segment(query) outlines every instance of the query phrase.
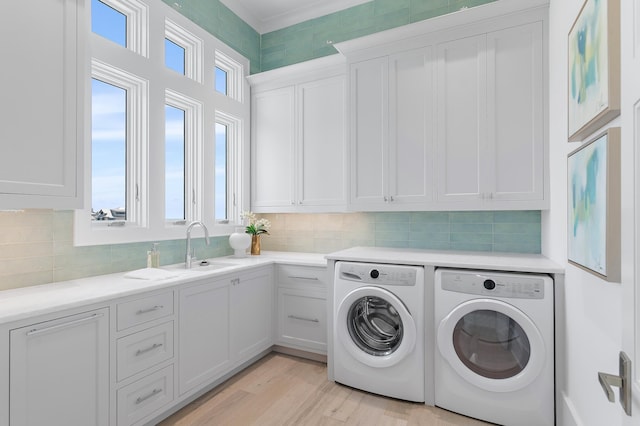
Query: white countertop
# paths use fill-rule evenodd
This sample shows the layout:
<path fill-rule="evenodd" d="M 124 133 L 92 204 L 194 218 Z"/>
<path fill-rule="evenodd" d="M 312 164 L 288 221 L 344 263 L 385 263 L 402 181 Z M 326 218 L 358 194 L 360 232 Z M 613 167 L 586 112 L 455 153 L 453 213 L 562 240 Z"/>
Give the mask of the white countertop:
<path fill-rule="evenodd" d="M 422 265 L 471 269 L 476 269 L 541 273 L 557 274 L 564 273 L 564 269 L 559 265 L 544 256 L 537 254 L 523 254 L 501 253 L 449 251 L 437 251 L 416 249 L 372 247 L 355 247 L 329 254 L 325 257 L 330 260 L 364 261 L 376 263 Z"/>
<path fill-rule="evenodd" d="M 224 263 L 223 267 L 210 271 L 197 270 L 198 266 L 194 265 L 191 271 L 186 271 L 177 266 L 162 266 L 163 271 L 170 271 L 173 277 L 161 279 L 133 279 L 125 277 L 125 272 L 15 289 L 0 291 L 0 325 L 36 316 L 114 300 L 114 299 L 175 286 L 208 277 L 238 272 L 249 268 L 277 263 L 319 267 L 326 266 L 328 260 L 367 261 L 365 262 L 425 265 L 474 269 L 546 273 L 564 273 L 563 268 L 541 255 L 441 251 L 364 247 L 355 247 L 326 255 L 313 253 L 275 252 L 263 251 L 261 255 L 238 258 L 231 256 L 208 259 L 213 263 Z"/>
<path fill-rule="evenodd" d="M 325 254 L 307 253 L 267 252 L 263 251 L 261 255 L 238 258 L 231 256 L 208 259 L 213 263 L 222 263 L 229 265 L 219 269 L 203 272 L 199 272 L 195 263 L 190 272 L 178 267 L 164 266 L 160 269 L 172 271 L 174 278 L 150 280 L 125 278 L 126 272 L 117 273 L 15 289 L 0 291 L 0 324 L 12 322 L 39 315 L 44 315 L 65 309 L 71 309 L 91 304 L 100 303 L 118 298 L 174 286 L 208 277 L 241 271 L 251 267 L 278 263 L 311 266 L 326 266 Z"/>

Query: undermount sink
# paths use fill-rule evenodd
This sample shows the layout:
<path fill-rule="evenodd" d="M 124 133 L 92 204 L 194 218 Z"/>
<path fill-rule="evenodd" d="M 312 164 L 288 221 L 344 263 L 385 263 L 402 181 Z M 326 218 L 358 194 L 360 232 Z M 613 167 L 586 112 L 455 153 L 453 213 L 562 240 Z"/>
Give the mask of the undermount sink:
<path fill-rule="evenodd" d="M 192 272 L 206 272 L 225 268 L 230 267 L 235 265 L 231 263 L 218 262 L 212 261 L 193 261 L 190 269 L 185 268 L 185 264 L 183 263 L 162 267 L 165 269 L 173 271 L 184 271 L 185 273 Z"/>

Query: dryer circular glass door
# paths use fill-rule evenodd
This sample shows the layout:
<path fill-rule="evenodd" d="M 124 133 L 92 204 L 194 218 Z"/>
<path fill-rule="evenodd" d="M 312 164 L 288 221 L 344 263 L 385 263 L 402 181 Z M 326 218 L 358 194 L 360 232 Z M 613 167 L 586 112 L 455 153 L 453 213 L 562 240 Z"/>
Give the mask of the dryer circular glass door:
<path fill-rule="evenodd" d="M 416 341 L 416 326 L 412 316 L 402 301 L 389 291 L 378 287 L 368 286 L 355 289 L 346 295 L 339 305 L 335 320 L 335 332 L 339 339 L 339 343 L 358 361 L 372 367 L 390 367 L 400 362 L 413 351 Z"/>
<path fill-rule="evenodd" d="M 545 362 L 544 342 L 540 332 L 530 318 L 514 306 L 498 300 L 486 299 L 475 299 L 456 306 L 440 323 L 437 336 L 439 351 L 457 373 L 469 382 L 483 389 L 496 392 L 508 392 L 517 390 L 526 386 L 538 377 Z"/>

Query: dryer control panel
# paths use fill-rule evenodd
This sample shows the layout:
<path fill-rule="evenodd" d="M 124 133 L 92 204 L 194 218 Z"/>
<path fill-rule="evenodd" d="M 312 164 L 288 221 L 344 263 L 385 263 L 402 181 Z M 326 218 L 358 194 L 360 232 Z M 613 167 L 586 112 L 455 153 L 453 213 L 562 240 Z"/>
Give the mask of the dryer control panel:
<path fill-rule="evenodd" d="M 441 271 L 441 285 L 443 290 L 486 296 L 509 298 L 544 299 L 545 276 L 531 275 L 491 272 L 487 271 L 454 270 Z"/>
<path fill-rule="evenodd" d="M 417 270 L 423 267 L 413 266 L 361 263 L 352 262 L 336 262 L 337 276 L 343 280 L 356 281 L 369 284 L 377 284 L 391 286 L 412 286 L 416 285 L 417 275 Z"/>

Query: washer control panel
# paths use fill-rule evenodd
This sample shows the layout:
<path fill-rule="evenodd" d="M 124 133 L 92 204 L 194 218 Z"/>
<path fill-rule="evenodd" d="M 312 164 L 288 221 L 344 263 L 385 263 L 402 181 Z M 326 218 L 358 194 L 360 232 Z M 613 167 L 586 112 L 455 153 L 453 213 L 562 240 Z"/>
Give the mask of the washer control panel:
<path fill-rule="evenodd" d="M 513 298 L 540 299 L 544 298 L 545 286 L 545 276 L 533 275 L 502 273 L 486 271 L 456 270 L 441 271 L 441 285 L 443 290 L 494 297 Z"/>
<path fill-rule="evenodd" d="M 343 280 L 356 281 L 368 284 L 377 284 L 391 286 L 412 286 L 416 285 L 417 275 L 417 270 L 423 267 L 398 265 L 376 264 L 349 262 L 336 262 L 336 268 L 338 272 L 338 277 Z"/>

